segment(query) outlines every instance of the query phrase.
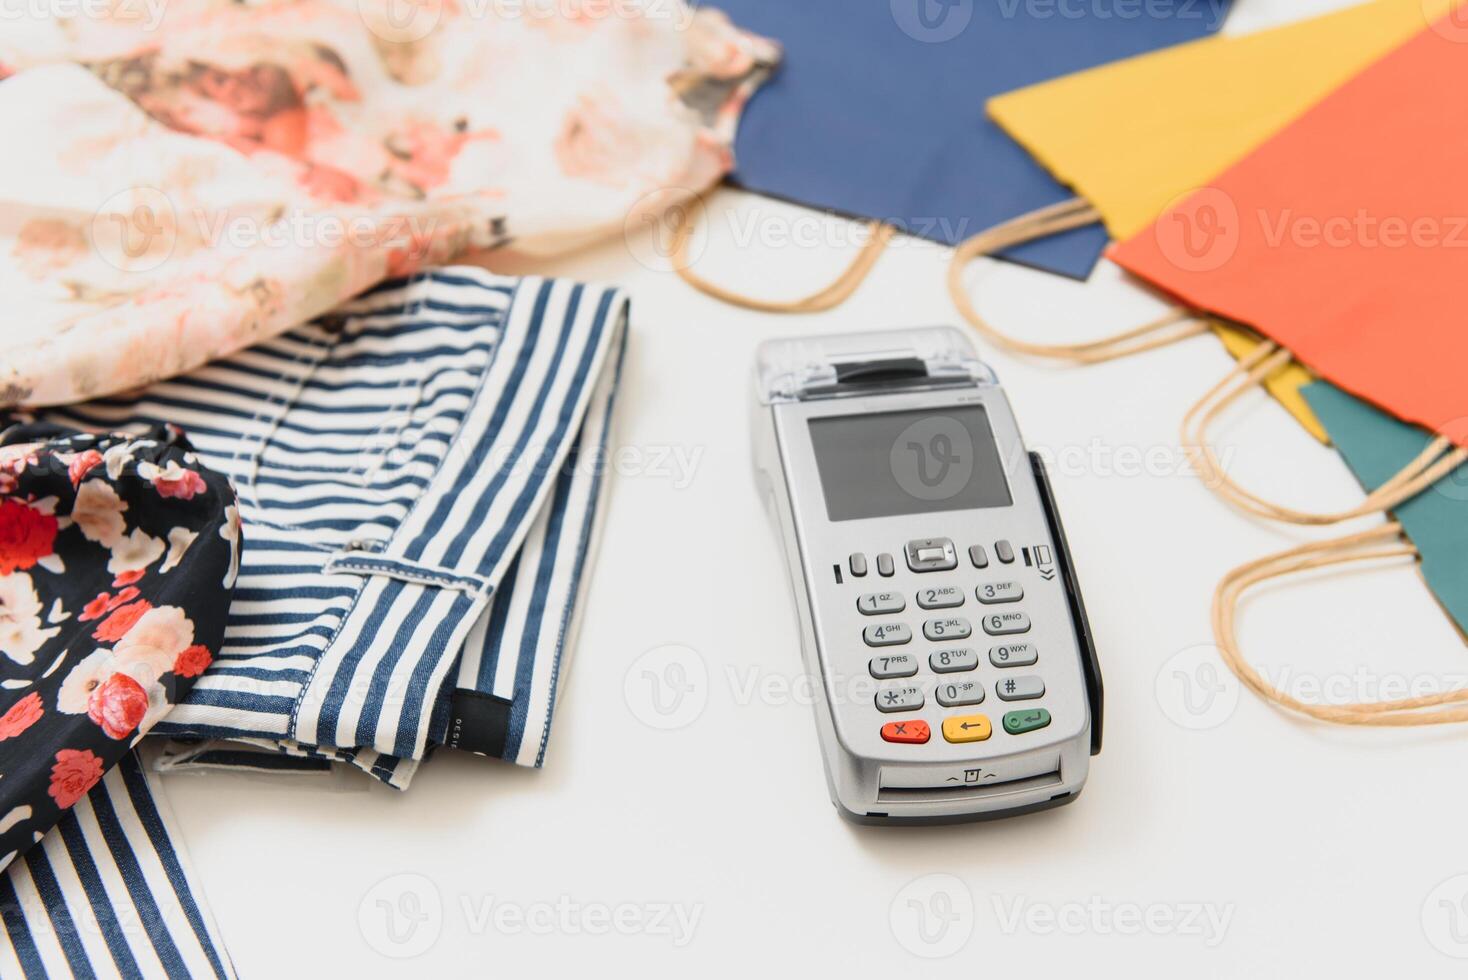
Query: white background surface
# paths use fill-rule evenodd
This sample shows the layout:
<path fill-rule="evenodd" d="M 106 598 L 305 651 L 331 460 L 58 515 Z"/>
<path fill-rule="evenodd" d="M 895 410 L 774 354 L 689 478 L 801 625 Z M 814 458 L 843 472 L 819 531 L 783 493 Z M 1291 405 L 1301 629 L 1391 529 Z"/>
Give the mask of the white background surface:
<path fill-rule="evenodd" d="M 1468 879 L 1437 886 L 1467 870 L 1463 731 L 1342 731 L 1288 718 L 1240 690 L 1208 647 L 1212 586 L 1229 567 L 1299 541 L 1310 533 L 1261 525 L 1230 510 L 1185 471 L 1175 432 L 1184 408 L 1231 364 L 1212 337 L 1102 367 L 1074 368 L 1021 361 L 987 347 L 1030 443 L 1059 456 L 1055 478 L 1102 657 L 1107 693 L 1106 744 L 1079 803 L 1014 821 L 936 829 L 862 829 L 841 822 L 828 801 L 810 709 L 800 695 L 797 625 L 775 540 L 751 485 L 747 423 L 751 355 L 761 339 L 793 333 L 960 322 L 943 289 L 947 250 L 900 239 L 852 301 L 830 314 L 785 319 L 726 308 L 692 291 L 664 268 L 648 269 L 622 241 L 535 270 L 622 283 L 634 296 L 634 333 L 619 411 L 624 470 L 612 486 L 600 556 L 543 771 L 527 771 L 444 750 L 399 794 L 352 772 L 323 777 L 169 776 L 166 785 L 199 875 L 241 976 L 619 976 L 836 975 L 897 978 L 928 968 L 907 901 L 944 886 L 958 901 L 946 944 L 968 940 L 945 964 L 974 976 L 1075 976 L 1123 962 L 1130 976 L 1462 975 L 1427 935 L 1452 921 L 1437 900 L 1468 895 Z M 1274 676 L 1342 680 L 1408 678 L 1462 675 L 1463 644 L 1408 565 L 1267 588 L 1245 607 L 1246 648 Z M 826 281 L 848 258 L 849 225 L 754 197 L 725 192 L 716 198 L 702 270 L 721 281 L 773 296 L 796 296 Z M 1141 322 L 1161 305 L 1104 264 L 1088 285 L 983 262 L 972 271 L 982 310 L 1013 333 L 1077 339 Z M 1345 466 L 1261 395 L 1246 402 L 1217 436 L 1241 480 L 1291 502 L 1336 508 L 1360 499 Z M 558 905 L 654 917 L 663 906 L 697 918 L 690 938 L 669 927 L 595 935 L 579 920 L 518 929 L 496 909 Z M 673 731 L 651 727 L 639 685 L 647 651 L 674 644 L 694 686 Z M 1230 30 L 1250 29 L 1340 4 L 1239 0 Z M 406 944 L 393 944 L 379 900 L 401 909 L 416 894 L 428 914 Z M 760 240 L 797 228 L 837 242 L 822 248 L 733 243 L 750 226 Z M 694 464 L 687 475 L 650 462 L 665 451 Z M 1210 664 L 1222 689 L 1205 712 L 1201 706 Z"/>

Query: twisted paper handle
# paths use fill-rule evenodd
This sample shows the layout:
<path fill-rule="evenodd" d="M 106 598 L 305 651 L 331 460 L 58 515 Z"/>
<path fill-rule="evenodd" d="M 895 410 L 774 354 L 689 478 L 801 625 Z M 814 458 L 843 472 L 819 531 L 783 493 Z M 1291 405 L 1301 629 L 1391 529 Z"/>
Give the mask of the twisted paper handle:
<path fill-rule="evenodd" d="M 1256 585 L 1283 576 L 1331 566 L 1398 557 L 1416 557 L 1416 548 L 1403 540 L 1400 524 L 1390 523 L 1371 530 L 1298 547 L 1242 565 L 1227 574 L 1216 589 L 1212 607 L 1213 632 L 1223 660 L 1241 681 L 1262 698 L 1280 708 L 1327 722 L 1353 726 L 1402 727 L 1447 724 L 1468 721 L 1468 690 L 1460 689 L 1429 695 L 1389 701 L 1328 705 L 1305 703 L 1271 684 L 1242 656 L 1235 624 L 1238 603 L 1245 592 Z"/>
<path fill-rule="evenodd" d="M 1206 433 L 1219 416 L 1240 397 L 1290 361 L 1291 353 L 1272 342 L 1264 342 L 1242 359 L 1184 415 L 1181 440 L 1205 483 L 1223 498 L 1248 513 L 1290 523 L 1315 526 L 1328 525 L 1389 510 L 1414 497 L 1468 461 L 1468 450 L 1456 446 L 1445 436 L 1436 437 L 1423 452 L 1354 507 L 1334 513 L 1317 513 L 1299 510 L 1269 501 L 1243 488 L 1227 475 Z"/>
<path fill-rule="evenodd" d="M 965 319 L 983 336 L 997 345 L 1022 354 L 1069 360 L 1081 363 L 1097 363 L 1154 349 L 1204 332 L 1209 328 L 1197 313 L 1180 307 L 1149 323 L 1099 339 L 1073 344 L 1040 344 L 1022 340 L 999 331 L 977 312 L 963 278 L 968 264 L 977 257 L 991 255 L 1020 244 L 1097 222 L 1101 219 L 1100 213 L 1084 199 L 1076 198 L 1025 214 L 973 236 L 957 246 L 948 270 L 948 287 L 953 302 Z"/>
<path fill-rule="evenodd" d="M 788 314 L 821 312 L 838 306 L 851 296 L 866 278 L 895 233 L 895 228 L 883 222 L 875 221 L 869 223 L 870 237 L 848 268 L 831 284 L 807 296 L 789 300 L 769 300 L 737 292 L 711 282 L 693 271 L 688 251 L 697 220 L 704 210 L 704 200 L 700 195 L 691 201 L 674 227 L 672 246 L 672 262 L 675 270 L 684 281 L 705 294 L 729 304 L 759 312 Z"/>

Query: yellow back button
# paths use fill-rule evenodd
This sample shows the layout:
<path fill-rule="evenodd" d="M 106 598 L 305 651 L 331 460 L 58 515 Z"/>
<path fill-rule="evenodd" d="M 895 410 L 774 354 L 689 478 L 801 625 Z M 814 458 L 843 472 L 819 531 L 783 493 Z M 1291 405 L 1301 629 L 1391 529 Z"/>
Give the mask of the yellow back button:
<path fill-rule="evenodd" d="M 944 738 L 951 743 L 966 743 L 986 740 L 992 736 L 992 725 L 986 715 L 968 715 L 947 718 L 943 721 L 942 728 Z"/>

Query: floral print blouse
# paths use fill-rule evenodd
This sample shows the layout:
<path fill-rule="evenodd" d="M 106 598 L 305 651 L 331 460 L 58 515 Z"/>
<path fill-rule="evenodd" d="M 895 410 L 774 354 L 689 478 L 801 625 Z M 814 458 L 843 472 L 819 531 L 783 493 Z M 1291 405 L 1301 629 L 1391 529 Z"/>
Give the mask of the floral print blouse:
<path fill-rule="evenodd" d="M 238 566 L 242 532 L 234 494 L 226 478 L 204 468 L 178 431 L 165 427 L 142 436 L 81 434 L 42 424 L 6 426 L 0 418 L 0 869 L 35 843 L 189 690 L 219 649 Z"/>
<path fill-rule="evenodd" d="M 0 35 L 0 129 L 13 135 L 1 157 L 0 291 L 6 296 L 6 342 L 0 349 L 0 406 L 59 404 L 109 394 L 180 373 L 314 318 L 384 278 L 496 248 L 543 256 L 636 228 L 731 170 L 734 127 L 747 98 L 779 58 L 774 44 L 736 29 L 719 11 L 665 0 L 141 0 L 77 14 L 43 14 L 8 24 Z"/>

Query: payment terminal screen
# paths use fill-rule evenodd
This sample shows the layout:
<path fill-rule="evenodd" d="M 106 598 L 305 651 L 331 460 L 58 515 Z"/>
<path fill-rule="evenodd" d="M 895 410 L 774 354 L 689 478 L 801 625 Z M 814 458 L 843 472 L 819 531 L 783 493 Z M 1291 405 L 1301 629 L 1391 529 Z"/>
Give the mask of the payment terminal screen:
<path fill-rule="evenodd" d="M 1005 506 L 1013 502 L 985 408 L 976 404 L 951 408 L 819 418 L 808 421 L 829 518 L 840 521 Z"/>

